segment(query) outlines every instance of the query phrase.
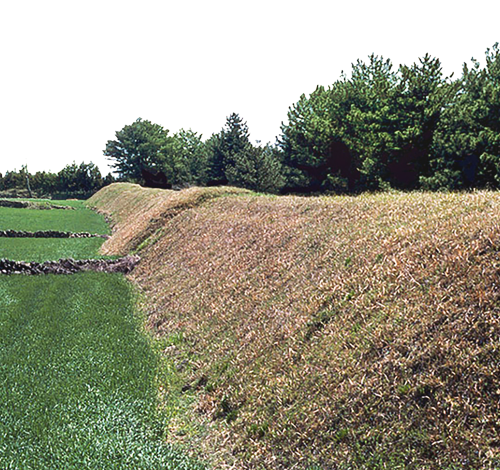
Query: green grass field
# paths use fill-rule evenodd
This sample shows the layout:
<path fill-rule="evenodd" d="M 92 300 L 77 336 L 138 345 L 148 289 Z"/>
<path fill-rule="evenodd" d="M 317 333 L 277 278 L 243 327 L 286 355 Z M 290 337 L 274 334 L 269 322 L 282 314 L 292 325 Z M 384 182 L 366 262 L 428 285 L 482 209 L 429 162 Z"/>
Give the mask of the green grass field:
<path fill-rule="evenodd" d="M 59 239 L 45 238 L 0 238 L 0 258 L 6 258 L 18 261 L 31 261 L 42 262 L 48 260 L 57 260 L 63 258 L 83 259 L 94 258 L 103 258 L 98 251 L 103 242 L 102 238 L 63 238 Z"/>
<path fill-rule="evenodd" d="M 70 276 L 0 276 L 0 466 L 1 470 L 140 469 L 199 469 L 204 468 L 165 443 L 164 430 L 168 416 L 177 413 L 164 404 L 159 412 L 158 397 L 159 356 L 151 339 L 143 332 L 143 320 L 134 308 L 135 300 L 131 286 L 121 274 L 82 273 Z M 63 240 L 28 239 L 0 239 L 1 256 L 22 259 L 59 257 L 53 253 L 61 249 L 61 242 L 80 242 L 81 257 L 95 256 L 100 239 Z M 91 231 L 76 218 L 74 226 L 66 216 L 80 211 L 46 211 L 24 210 L 25 224 L 40 230 L 39 218 L 44 223 L 55 222 L 42 228 Z M 102 220 L 97 214 L 81 210 L 81 215 L 103 231 Z"/>
<path fill-rule="evenodd" d="M 71 205 L 77 210 L 67 210 L 57 209 L 47 210 L 21 209 L 0 207 L 0 230 L 6 230 L 10 229 L 15 230 L 31 231 L 42 230 L 51 230 L 108 234 L 110 231 L 103 217 L 88 209 L 79 201 L 71 201 Z"/>

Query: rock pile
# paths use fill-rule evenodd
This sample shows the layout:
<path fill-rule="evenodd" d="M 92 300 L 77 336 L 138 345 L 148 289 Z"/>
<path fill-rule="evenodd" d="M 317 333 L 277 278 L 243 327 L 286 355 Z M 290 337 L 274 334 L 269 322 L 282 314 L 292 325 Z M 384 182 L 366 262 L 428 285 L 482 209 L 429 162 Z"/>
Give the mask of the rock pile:
<path fill-rule="evenodd" d="M 53 274 L 72 274 L 84 271 L 107 272 L 114 272 L 127 274 L 131 272 L 136 265 L 140 260 L 139 256 L 127 256 L 122 258 L 111 260 L 97 260 L 93 259 L 85 260 L 61 259 L 58 261 L 47 261 L 43 263 L 31 262 L 21 262 L 4 259 L 0 259 L 0 274 L 19 274 L 30 275 Z"/>
<path fill-rule="evenodd" d="M 51 230 L 30 232 L 28 231 L 6 230 L 0 230 L 0 237 L 13 238 L 88 238 L 95 237 L 107 239 L 109 238 L 109 235 L 99 234 L 94 234 L 86 232 L 77 232 L 79 233 L 70 232 L 57 231 Z"/>
<path fill-rule="evenodd" d="M 0 207 L 22 208 L 27 208 L 28 206 L 28 202 L 26 201 L 16 201 L 4 200 L 0 200 Z"/>

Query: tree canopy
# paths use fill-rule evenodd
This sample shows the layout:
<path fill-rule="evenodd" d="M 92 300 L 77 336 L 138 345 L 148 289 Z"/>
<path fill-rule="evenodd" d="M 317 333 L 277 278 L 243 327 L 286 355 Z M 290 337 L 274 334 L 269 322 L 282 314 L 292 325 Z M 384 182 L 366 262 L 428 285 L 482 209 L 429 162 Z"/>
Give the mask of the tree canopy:
<path fill-rule="evenodd" d="M 39 197 L 46 196 L 60 196 L 88 198 L 93 193 L 102 188 L 102 187 L 115 181 L 115 179 L 110 173 L 105 177 L 102 176 L 98 167 L 92 162 L 78 164 L 74 163 L 67 165 L 57 173 L 53 173 L 44 171 L 39 171 L 33 174 L 29 172 L 25 166 L 19 171 L 14 170 L 6 172 L 4 176 L 0 174 L 0 189 L 6 196 L 20 194 L 26 191 L 32 190 L 35 196 Z"/>
<path fill-rule="evenodd" d="M 342 77 L 328 88 L 318 87 L 310 96 L 302 95 L 297 103 L 290 108 L 287 123 L 283 124 L 279 144 L 283 157 L 287 179 L 287 190 L 305 191 L 383 189 L 389 187 L 405 189 L 425 188 L 429 189 L 475 187 L 500 187 L 500 166 L 499 135 L 500 57 L 498 44 L 486 52 L 486 66 L 482 69 L 476 60 L 471 68 L 464 66 L 462 77 L 454 81 L 451 77 L 444 77 L 439 59 L 426 55 L 411 66 L 402 65 L 395 71 L 390 61 L 374 55 L 366 62 L 359 60 L 352 67 L 351 78 Z"/>
<path fill-rule="evenodd" d="M 115 134 L 116 139 L 107 142 L 104 154 L 112 162 L 111 167 L 117 172 L 120 177 L 136 181 L 140 181 L 142 177 L 142 170 L 152 170 L 159 169 L 160 163 L 164 157 L 165 148 L 170 143 L 168 137 L 168 131 L 161 126 L 139 118 L 133 124 L 127 125 Z"/>
<path fill-rule="evenodd" d="M 474 59 L 471 66 L 464 65 L 461 78 L 444 77 L 440 60 L 427 54 L 414 63 L 394 68 L 391 60 L 372 54 L 366 61 L 358 60 L 354 63 L 349 77 L 345 74 L 328 87 L 319 86 L 309 95 L 302 94 L 297 102 L 289 108 L 287 121 L 283 123 L 275 145 L 257 146 L 251 143 L 249 126 L 238 113 L 230 113 L 223 128 L 205 140 L 193 130 L 181 130 L 172 136 L 159 125 L 139 119 L 116 133 L 116 140 L 108 141 L 104 152 L 121 178 L 141 182 L 141 170 L 161 171 L 172 185 L 180 187 L 192 184 L 223 185 L 230 184 L 259 191 L 278 192 L 347 192 L 393 188 L 402 189 L 447 189 L 500 187 L 500 52 L 497 44 L 486 51 L 486 64 L 483 68 Z"/>

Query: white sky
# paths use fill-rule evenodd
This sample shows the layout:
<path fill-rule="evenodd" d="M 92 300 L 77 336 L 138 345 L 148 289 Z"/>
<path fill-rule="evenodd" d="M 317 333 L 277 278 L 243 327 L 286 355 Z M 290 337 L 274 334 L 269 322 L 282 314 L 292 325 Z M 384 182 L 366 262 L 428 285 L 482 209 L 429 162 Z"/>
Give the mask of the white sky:
<path fill-rule="evenodd" d="M 222 0 L 135 0 L 0 0 L 0 173 L 26 165 L 31 172 L 42 170 L 58 171 L 69 162 L 95 162 L 104 174 L 109 171 L 102 151 L 115 132 L 139 117 L 159 124 L 173 132 L 190 128 L 207 138 L 222 128 L 228 115 L 236 111 L 248 123 L 252 140 L 274 143 L 289 108 L 303 93 L 310 94 L 318 84 L 327 86 L 338 79 L 342 70 L 350 72 L 351 64 L 374 53 L 391 59 L 396 68 L 401 62 L 409 65 L 428 53 L 442 61 L 444 73 L 460 75 L 463 63 L 474 57 L 484 64 L 484 51 L 500 39 L 500 0 L 478 0 L 460 3 L 455 0 L 349 0 L 338 1 L 314 0 L 291 1 L 279 0 L 228 1 Z"/>

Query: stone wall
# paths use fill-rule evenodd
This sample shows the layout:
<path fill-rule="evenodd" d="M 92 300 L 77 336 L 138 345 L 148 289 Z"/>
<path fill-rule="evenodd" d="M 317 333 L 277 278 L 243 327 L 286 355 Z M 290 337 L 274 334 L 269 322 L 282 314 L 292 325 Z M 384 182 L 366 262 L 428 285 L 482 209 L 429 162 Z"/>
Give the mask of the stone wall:
<path fill-rule="evenodd" d="M 58 261 L 47 261 L 43 263 L 31 262 L 21 262 L 4 259 L 0 259 L 0 274 L 5 274 L 9 275 L 14 274 L 34 275 L 51 274 L 72 274 L 84 271 L 107 272 L 115 272 L 127 274 L 133 269 L 140 260 L 139 256 L 127 256 L 122 258 L 110 260 L 97 260 L 93 259 L 85 260 L 61 259 Z"/>
<path fill-rule="evenodd" d="M 58 205 L 50 203 L 38 203 L 30 201 L 16 200 L 10 200 L 0 199 L 0 207 L 20 208 L 49 210 L 51 209 L 74 210 L 74 208 L 70 206 Z"/>
<path fill-rule="evenodd" d="M 77 232 L 79 233 L 71 232 L 57 231 L 51 230 L 30 232 L 28 231 L 6 230 L 0 230 L 0 237 L 9 238 L 88 238 L 95 237 L 107 239 L 109 238 L 109 235 L 101 234 L 94 234 L 86 232 Z"/>

